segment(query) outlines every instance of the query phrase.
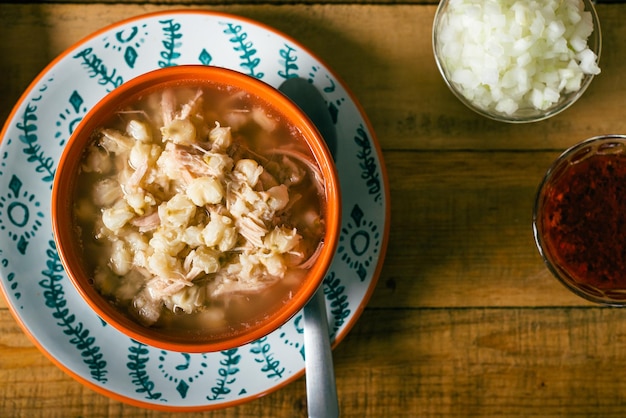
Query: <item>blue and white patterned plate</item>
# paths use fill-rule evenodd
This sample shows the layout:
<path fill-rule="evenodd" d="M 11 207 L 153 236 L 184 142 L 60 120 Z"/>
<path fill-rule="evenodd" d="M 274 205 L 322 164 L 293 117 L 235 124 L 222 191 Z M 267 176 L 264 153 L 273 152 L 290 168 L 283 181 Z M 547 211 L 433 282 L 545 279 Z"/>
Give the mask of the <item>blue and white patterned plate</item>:
<path fill-rule="evenodd" d="M 382 266 L 389 228 L 389 192 L 382 156 L 369 122 L 357 102 L 335 74 L 299 43 L 269 27 L 241 17 L 211 12 L 182 10 L 138 16 L 107 27 L 82 40 L 53 61 L 32 83 L 14 108 L 3 129 L 0 139 L 0 283 L 11 311 L 25 331 L 54 363 L 82 383 L 103 394 L 137 406 L 166 410 L 210 410 L 249 401 L 284 386 L 304 373 L 304 356 L 302 315 L 298 314 L 278 330 L 264 338 L 239 348 L 215 353 L 193 354 L 165 351 L 133 341 L 102 321 L 80 297 L 66 277 L 54 245 L 49 212 L 52 181 L 61 152 L 75 126 L 92 106 L 111 90 L 135 76 L 160 67 L 184 64 L 201 64 L 227 67 L 256 77 L 276 87 L 287 78 L 297 76 L 308 78 L 323 92 L 336 125 L 339 141 L 337 163 L 344 201 L 340 244 L 324 285 L 332 338 L 336 345 L 355 323 L 372 293 Z"/>

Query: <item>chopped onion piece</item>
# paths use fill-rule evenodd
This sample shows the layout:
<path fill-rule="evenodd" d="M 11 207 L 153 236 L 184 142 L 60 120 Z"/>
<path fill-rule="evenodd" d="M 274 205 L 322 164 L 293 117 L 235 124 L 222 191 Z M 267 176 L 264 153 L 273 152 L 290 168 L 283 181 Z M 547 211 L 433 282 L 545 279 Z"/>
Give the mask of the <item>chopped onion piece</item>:
<path fill-rule="evenodd" d="M 584 10 L 583 0 L 547 0 L 539 2 L 523 0 L 450 0 L 437 28 L 436 47 L 440 63 L 452 85 L 468 100 L 481 109 L 511 115 L 519 109 L 533 108 L 544 111 L 558 103 L 563 95 L 578 91 L 581 87 L 584 76 L 599 74 L 598 57 L 589 47 L 587 41 L 594 29 L 591 12 Z"/>

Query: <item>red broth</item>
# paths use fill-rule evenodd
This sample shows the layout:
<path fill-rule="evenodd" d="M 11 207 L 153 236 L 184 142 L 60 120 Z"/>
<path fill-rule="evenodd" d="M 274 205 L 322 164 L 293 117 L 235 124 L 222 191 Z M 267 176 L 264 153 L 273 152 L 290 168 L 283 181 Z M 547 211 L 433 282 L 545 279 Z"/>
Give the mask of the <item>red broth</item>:
<path fill-rule="evenodd" d="M 95 288 L 128 316 L 147 326 L 161 329 L 173 334 L 206 333 L 229 335 L 254 324 L 276 311 L 296 291 L 321 245 L 325 228 L 323 190 L 315 160 L 300 132 L 268 104 L 246 93 L 223 87 L 202 85 L 182 87 L 149 93 L 131 107 L 121 109 L 95 133 L 93 142 L 86 152 L 79 177 L 74 211 L 86 263 L 93 275 Z"/>

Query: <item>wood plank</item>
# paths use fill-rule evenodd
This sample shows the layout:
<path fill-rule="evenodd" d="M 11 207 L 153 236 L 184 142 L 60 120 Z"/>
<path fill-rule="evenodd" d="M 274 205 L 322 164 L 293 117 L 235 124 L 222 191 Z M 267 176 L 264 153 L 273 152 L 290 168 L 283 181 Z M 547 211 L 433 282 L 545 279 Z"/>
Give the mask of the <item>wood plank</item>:
<path fill-rule="evenodd" d="M 391 226 L 388 251 L 380 280 L 370 303 L 372 307 L 534 306 L 589 305 L 586 301 L 570 293 L 548 272 L 536 248 L 532 232 L 532 213 L 536 190 L 545 172 L 559 152 L 403 152 L 387 151 L 384 155 L 391 187 Z"/>
<path fill-rule="evenodd" d="M 621 417 L 626 411 L 626 382 L 615 372 L 626 367 L 622 348 L 626 342 L 626 310 L 606 308 L 532 309 L 528 308 L 471 308 L 467 309 L 368 309 L 346 339 L 335 350 L 336 375 L 343 417 L 386 417 L 391 410 L 395 417 L 589 417 Z M 0 310 L 0 407 L 3 416 L 75 416 L 90 417 L 111 416 L 162 417 L 170 414 L 135 408 L 109 399 L 82 386 L 57 369 L 31 346 L 5 310 Z M 235 417 L 281 416 L 306 417 L 304 381 L 300 380 L 267 396 L 244 405 L 210 413 L 187 414 L 188 416 Z"/>
<path fill-rule="evenodd" d="M 528 125 L 515 125 L 493 122 L 466 109 L 448 90 L 436 69 L 431 46 L 431 28 L 436 6 L 403 4 L 379 5 L 317 4 L 303 7 L 296 5 L 269 5 L 262 7 L 240 4 L 230 6 L 219 5 L 204 8 L 242 15 L 267 24 L 299 40 L 327 62 L 348 84 L 368 114 L 384 148 L 403 149 L 561 149 L 582 139 L 601 133 L 626 131 L 626 119 L 613 110 L 622 106 L 626 85 L 621 82 L 621 51 L 626 48 L 626 4 L 598 4 L 604 39 L 604 46 L 601 60 L 602 74 L 596 78 L 582 99 L 564 113 L 546 121 Z M 96 29 L 134 15 L 171 8 L 166 5 L 132 4 L 87 4 L 79 7 L 69 4 L 4 4 L 0 16 L 0 39 L 14 40 L 0 43 L 0 72 L 6 75 L 0 83 L 0 117 L 5 117 L 21 93 L 41 69 L 58 54 Z"/>
<path fill-rule="evenodd" d="M 337 373 L 342 404 L 350 411 L 350 416 L 386 416 L 384 411 L 394 411 L 394 416 L 418 417 L 523 417 L 616 417 L 625 414 L 626 382 L 614 375 L 624 362 L 622 346 L 626 337 L 624 326 L 625 310 L 594 308 L 573 308 L 569 309 L 445 309 L 404 311 L 374 310 L 366 313 L 345 342 L 336 351 Z"/>

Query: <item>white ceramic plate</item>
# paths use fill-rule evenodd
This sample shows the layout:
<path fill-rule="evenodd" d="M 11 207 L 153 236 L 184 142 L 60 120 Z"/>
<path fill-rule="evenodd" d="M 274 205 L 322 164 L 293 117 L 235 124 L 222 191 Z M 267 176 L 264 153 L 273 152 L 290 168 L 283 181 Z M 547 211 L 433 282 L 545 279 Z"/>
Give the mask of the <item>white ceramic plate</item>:
<path fill-rule="evenodd" d="M 369 122 L 356 101 L 335 74 L 299 43 L 269 27 L 240 17 L 212 12 L 181 10 L 138 16 L 107 27 L 79 42 L 56 59 L 35 79 L 14 108 L 2 131 L 0 146 L 0 284 L 13 315 L 44 353 L 62 369 L 84 384 L 108 396 L 141 407 L 169 410 L 206 410 L 226 407 L 251 400 L 282 387 L 304 373 L 304 356 L 302 314 L 298 314 L 277 331 L 259 340 L 232 350 L 214 353 L 194 354 L 165 351 L 133 341 L 102 321 L 77 294 L 65 274 L 54 245 L 49 211 L 52 181 L 61 152 L 75 126 L 92 106 L 116 86 L 142 73 L 164 66 L 199 63 L 230 68 L 258 78 L 276 87 L 288 77 L 298 76 L 310 79 L 323 93 L 336 124 L 339 141 L 337 162 L 343 195 L 343 217 L 339 248 L 324 284 L 332 340 L 337 344 L 357 320 L 374 289 L 383 261 L 389 229 L 389 191 L 381 152 Z"/>

